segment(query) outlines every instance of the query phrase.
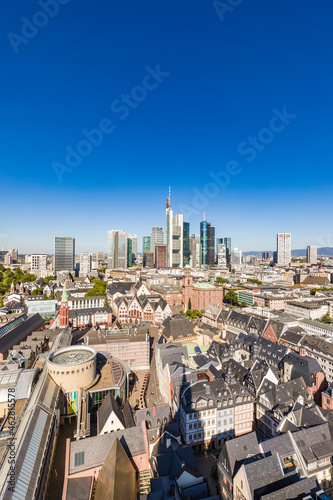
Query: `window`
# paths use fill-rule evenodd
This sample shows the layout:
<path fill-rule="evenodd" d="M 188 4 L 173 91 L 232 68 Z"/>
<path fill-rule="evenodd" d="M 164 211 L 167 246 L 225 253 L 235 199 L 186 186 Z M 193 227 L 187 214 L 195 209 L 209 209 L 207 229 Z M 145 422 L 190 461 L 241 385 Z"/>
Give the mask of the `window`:
<path fill-rule="evenodd" d="M 77 452 L 79 453 L 75 453 L 74 458 L 74 466 L 76 467 L 80 466 L 84 464 L 84 452 Z"/>

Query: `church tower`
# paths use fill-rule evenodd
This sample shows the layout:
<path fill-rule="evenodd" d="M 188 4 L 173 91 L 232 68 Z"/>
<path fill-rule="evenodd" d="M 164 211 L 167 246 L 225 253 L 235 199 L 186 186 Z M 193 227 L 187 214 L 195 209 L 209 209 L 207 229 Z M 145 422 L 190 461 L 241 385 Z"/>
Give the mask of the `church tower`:
<path fill-rule="evenodd" d="M 60 328 L 64 328 L 68 326 L 69 322 L 69 308 L 67 294 L 66 284 L 65 283 L 63 290 L 60 309 L 59 315 L 60 313 Z"/>
<path fill-rule="evenodd" d="M 187 310 L 189 307 L 189 300 L 190 298 L 191 307 L 193 307 L 194 306 L 193 301 L 193 279 L 190 266 L 186 265 L 188 266 L 185 266 L 184 275 L 182 282 L 182 301 L 184 309 Z"/>

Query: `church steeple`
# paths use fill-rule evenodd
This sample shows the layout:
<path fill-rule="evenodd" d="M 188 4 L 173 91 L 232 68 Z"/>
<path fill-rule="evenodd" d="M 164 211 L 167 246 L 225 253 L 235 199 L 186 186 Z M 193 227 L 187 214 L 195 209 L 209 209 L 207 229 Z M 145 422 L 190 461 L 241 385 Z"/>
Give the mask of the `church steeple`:
<path fill-rule="evenodd" d="M 62 295 L 61 303 L 62 301 L 62 303 L 67 302 L 68 302 L 67 292 L 66 285 L 65 283 L 64 285 Z"/>
<path fill-rule="evenodd" d="M 69 307 L 67 293 L 66 285 L 65 283 L 62 294 L 61 304 L 59 312 L 60 320 L 60 327 L 67 327 L 69 323 Z"/>

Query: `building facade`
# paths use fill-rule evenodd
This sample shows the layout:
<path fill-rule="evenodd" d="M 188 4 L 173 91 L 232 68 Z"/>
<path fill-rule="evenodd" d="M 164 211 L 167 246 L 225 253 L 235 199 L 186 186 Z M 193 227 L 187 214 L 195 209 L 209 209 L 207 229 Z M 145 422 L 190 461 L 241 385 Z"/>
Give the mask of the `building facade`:
<path fill-rule="evenodd" d="M 278 233 L 277 236 L 277 248 L 276 261 L 277 265 L 282 266 L 288 266 L 291 262 L 291 234 L 289 233 Z"/>
<path fill-rule="evenodd" d="M 75 267 L 75 239 L 71 237 L 55 237 L 55 243 L 54 266 L 54 272 L 55 274 L 60 271 L 74 271 Z"/>

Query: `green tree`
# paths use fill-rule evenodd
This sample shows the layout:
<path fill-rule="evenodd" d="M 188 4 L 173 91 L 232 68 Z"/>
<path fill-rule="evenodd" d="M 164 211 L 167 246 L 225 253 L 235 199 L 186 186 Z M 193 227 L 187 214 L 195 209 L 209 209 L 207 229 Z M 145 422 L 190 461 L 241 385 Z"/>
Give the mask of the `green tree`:
<path fill-rule="evenodd" d="M 242 308 L 243 307 L 247 307 L 247 303 L 244 301 L 242 302 L 241 303 Z"/>
<path fill-rule="evenodd" d="M 105 298 L 104 305 L 104 307 L 108 307 L 109 305 L 107 298 Z"/>
<path fill-rule="evenodd" d="M 239 301 L 237 293 L 233 290 L 232 290 L 228 292 L 227 292 L 224 298 L 224 302 L 229 303 L 233 305 L 238 305 L 239 303 Z"/>
<path fill-rule="evenodd" d="M 252 283 L 254 283 L 259 285 L 263 284 L 261 283 L 263 282 L 257 279 L 252 278 L 248 278 L 247 281 L 247 282 Z"/>
<path fill-rule="evenodd" d="M 327 312 L 319 321 L 323 323 L 328 324 L 332 322 L 331 318 L 330 317 L 329 312 Z"/>
<path fill-rule="evenodd" d="M 31 295 L 42 295 L 42 293 L 41 289 L 37 288 L 33 290 L 32 289 Z"/>
<path fill-rule="evenodd" d="M 316 289 L 311 289 L 310 294 L 313 296 L 315 296 L 317 291 Z"/>
<path fill-rule="evenodd" d="M 86 296 L 98 296 L 105 295 L 106 297 L 106 290 L 107 282 L 100 280 L 93 279 L 94 286 L 93 289 L 88 291 L 85 295 Z"/>
<path fill-rule="evenodd" d="M 50 281 L 55 280 L 55 277 L 51 275 L 48 276 L 44 278 L 43 279 L 44 285 L 47 285 Z"/>
<path fill-rule="evenodd" d="M 220 277 L 217 277 L 215 281 L 215 283 L 221 284 L 226 283 L 230 283 L 230 281 L 228 279 Z"/>
<path fill-rule="evenodd" d="M 192 306 L 191 308 L 191 300 L 189 297 L 188 302 L 188 310 L 191 310 Z"/>

